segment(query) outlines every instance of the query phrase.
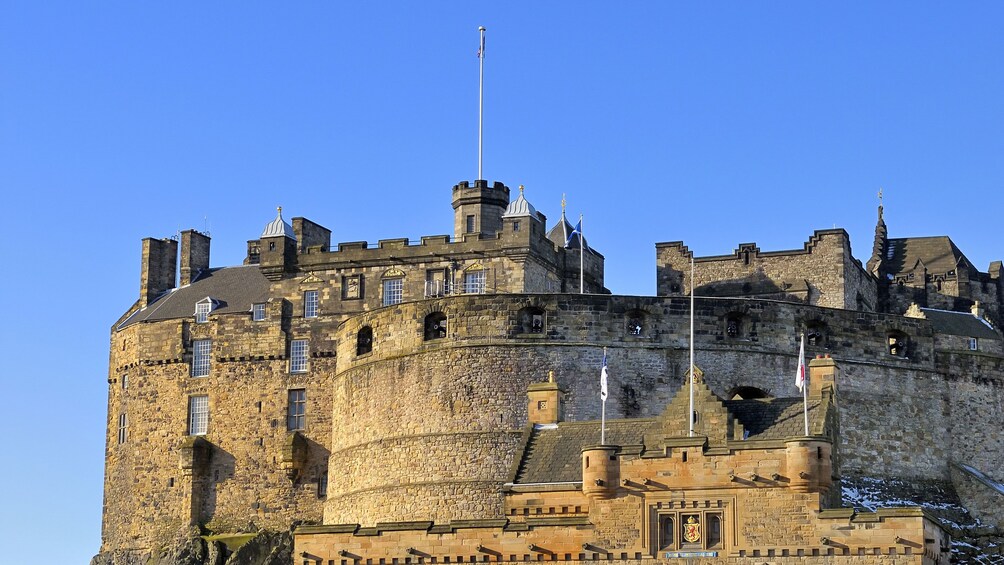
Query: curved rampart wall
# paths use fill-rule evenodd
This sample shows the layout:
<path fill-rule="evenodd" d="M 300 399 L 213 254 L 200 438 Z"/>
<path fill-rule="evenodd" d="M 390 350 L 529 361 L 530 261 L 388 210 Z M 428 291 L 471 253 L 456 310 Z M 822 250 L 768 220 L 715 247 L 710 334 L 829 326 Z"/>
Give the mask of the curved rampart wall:
<path fill-rule="evenodd" d="M 607 347 L 611 395 L 607 405 L 608 418 L 658 415 L 679 387 L 688 362 L 689 306 L 688 298 L 579 295 L 480 295 L 401 304 L 352 317 L 337 327 L 337 372 L 334 378 L 329 494 L 325 507 L 325 523 L 458 519 L 471 516 L 502 516 L 500 486 L 506 481 L 526 417 L 526 387 L 544 380 L 551 369 L 564 390 L 567 421 L 599 418 L 598 379 L 603 347 Z M 793 381 L 798 346 L 796 332 L 810 323 L 823 330 L 826 345 L 807 348 L 807 355 L 830 353 L 840 364 L 839 398 L 844 472 L 947 479 L 949 458 L 1001 461 L 1004 447 L 969 433 L 956 411 L 977 403 L 1002 403 L 1000 357 L 962 355 L 982 375 L 949 377 L 942 368 L 944 353 L 935 353 L 930 323 L 925 320 L 772 301 L 698 298 L 696 317 L 696 359 L 713 391 L 724 397 L 737 386 L 755 386 L 775 396 L 797 396 Z M 423 319 L 436 311 L 447 315 L 448 336 L 425 341 Z M 544 334 L 522 333 L 521 309 L 530 307 L 545 311 Z M 910 338 L 905 359 L 888 354 L 888 334 L 894 330 Z M 364 325 L 373 328 L 373 351 L 357 356 L 355 336 Z M 742 317 L 742 336 L 726 336 L 726 319 Z M 627 322 L 640 316 L 643 321 L 642 336 L 630 335 Z"/>

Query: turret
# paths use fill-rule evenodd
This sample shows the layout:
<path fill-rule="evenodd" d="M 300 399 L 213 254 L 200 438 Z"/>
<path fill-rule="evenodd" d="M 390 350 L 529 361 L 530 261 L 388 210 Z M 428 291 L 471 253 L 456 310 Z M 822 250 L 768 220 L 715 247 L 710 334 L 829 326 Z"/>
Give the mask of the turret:
<path fill-rule="evenodd" d="M 617 455 L 621 447 L 612 445 L 597 445 L 583 448 L 582 453 L 582 493 L 591 499 L 608 499 L 614 497 L 620 483 L 620 463 Z"/>
<path fill-rule="evenodd" d="M 191 229 L 181 232 L 181 247 L 180 286 L 188 285 L 199 277 L 200 273 L 208 271 L 210 263 L 210 236 Z"/>
<path fill-rule="evenodd" d="M 145 307 L 166 291 L 175 288 L 177 262 L 178 242 L 174 239 L 164 239 L 144 238 L 142 242 L 142 255 L 140 301 L 140 306 Z"/>
<path fill-rule="evenodd" d="M 259 264 L 262 272 L 269 280 L 280 280 L 285 272 L 290 272 L 295 268 L 296 258 L 296 236 L 292 226 L 284 221 L 281 215 L 282 208 L 278 207 L 276 218 L 266 226 L 260 238 Z"/>
<path fill-rule="evenodd" d="M 500 182 L 496 182 L 489 188 L 487 180 L 476 180 L 473 187 L 466 181 L 462 181 L 453 187 L 452 205 L 455 212 L 454 235 L 458 241 L 468 234 L 479 234 L 489 236 L 493 236 L 502 229 L 502 217 L 509 203 L 510 189 Z"/>

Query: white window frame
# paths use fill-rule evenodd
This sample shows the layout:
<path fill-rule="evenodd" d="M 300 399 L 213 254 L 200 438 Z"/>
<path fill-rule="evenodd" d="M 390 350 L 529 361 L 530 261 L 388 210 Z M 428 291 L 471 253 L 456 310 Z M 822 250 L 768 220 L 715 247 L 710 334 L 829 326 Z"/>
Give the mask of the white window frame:
<path fill-rule="evenodd" d="M 382 288 L 383 292 L 382 301 L 382 306 L 387 306 L 401 303 L 403 300 L 403 278 L 391 278 L 382 280 Z"/>
<path fill-rule="evenodd" d="M 122 390 L 126 390 L 128 387 L 128 373 L 123 373 L 120 380 L 121 388 Z"/>
<path fill-rule="evenodd" d="M 207 323 L 209 314 L 212 310 L 212 302 L 207 300 L 196 303 L 195 314 L 195 323 Z"/>
<path fill-rule="evenodd" d="M 118 418 L 118 435 L 117 439 L 119 446 L 127 442 L 128 436 L 127 428 L 128 424 L 128 419 L 126 413 L 121 413 Z"/>
<path fill-rule="evenodd" d="M 463 290 L 465 294 L 483 294 L 486 290 L 486 272 L 483 270 L 476 270 L 472 271 L 468 271 L 464 273 L 464 281 Z"/>
<path fill-rule="evenodd" d="M 968 347 L 970 351 L 978 351 L 979 347 L 978 338 L 972 337 L 968 339 Z"/>
<path fill-rule="evenodd" d="M 256 303 L 252 305 L 252 321 L 264 321 L 266 318 L 266 303 Z"/>
<path fill-rule="evenodd" d="M 306 389 L 300 388 L 298 389 L 289 389 L 287 396 L 287 431 L 305 430 L 306 402 Z"/>
<path fill-rule="evenodd" d="M 308 339 L 296 339 L 291 341 L 290 346 L 289 373 L 305 373 L 308 369 L 309 347 Z"/>
<path fill-rule="evenodd" d="M 191 371 L 190 373 L 192 377 L 204 377 L 210 375 L 211 364 L 212 340 L 206 339 L 192 341 L 192 354 Z"/>
<path fill-rule="evenodd" d="M 209 413 L 208 395 L 195 395 L 189 396 L 188 417 L 188 435 L 195 436 L 206 435 L 208 431 Z"/>
<path fill-rule="evenodd" d="M 309 290 L 304 292 L 303 296 L 304 300 L 304 305 L 303 316 L 306 318 L 313 318 L 318 316 L 319 310 L 319 291 L 315 290 Z"/>

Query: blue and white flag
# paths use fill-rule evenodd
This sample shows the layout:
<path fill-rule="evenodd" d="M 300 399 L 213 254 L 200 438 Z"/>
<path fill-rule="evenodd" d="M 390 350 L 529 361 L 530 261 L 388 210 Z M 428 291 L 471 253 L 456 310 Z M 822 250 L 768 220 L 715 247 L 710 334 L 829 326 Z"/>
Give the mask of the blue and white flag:
<path fill-rule="evenodd" d="M 580 245 L 580 248 L 585 246 L 582 245 L 581 222 L 581 218 L 578 223 L 574 226 L 572 231 L 567 238 L 564 246 L 566 249 L 569 248 L 574 237 L 578 236 Z"/>
<path fill-rule="evenodd" d="M 600 380 L 600 388 L 601 386 L 600 396 L 601 400 L 605 402 L 608 396 L 608 387 L 607 383 L 608 377 L 608 373 L 606 355 L 604 351 Z"/>

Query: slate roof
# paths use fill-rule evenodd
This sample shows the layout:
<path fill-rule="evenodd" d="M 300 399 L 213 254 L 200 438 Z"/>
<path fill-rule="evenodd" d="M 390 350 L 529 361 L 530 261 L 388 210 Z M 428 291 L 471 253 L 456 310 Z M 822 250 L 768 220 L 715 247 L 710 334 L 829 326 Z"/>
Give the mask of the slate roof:
<path fill-rule="evenodd" d="M 583 447 L 600 444 L 600 421 L 562 422 L 555 426 L 534 427 L 526 444 L 514 482 L 521 484 L 568 482 L 581 481 L 581 452 Z M 804 436 L 804 422 L 801 397 L 723 401 L 728 411 L 743 424 L 748 440 L 776 440 Z M 646 434 L 658 434 L 660 421 L 654 418 L 607 421 L 606 440 L 608 444 L 624 446 L 642 445 Z M 823 416 L 819 400 L 809 402 L 810 427 Z"/>
<path fill-rule="evenodd" d="M 573 232 L 574 228 L 569 222 L 563 212 L 557 224 L 547 232 L 547 238 L 560 247 L 564 247 L 569 235 Z M 580 235 L 576 233 L 568 244 L 568 248 L 573 249 L 577 249 L 580 247 Z M 584 246 L 589 250 L 588 241 L 582 236 L 581 243 L 586 245 Z"/>
<path fill-rule="evenodd" d="M 118 329 L 140 322 L 194 317 L 195 303 L 209 296 L 219 302 L 219 306 L 213 310 L 213 314 L 250 312 L 253 303 L 265 303 L 269 295 L 269 282 L 261 273 L 260 268 L 256 265 L 243 266 L 217 268 L 201 273 L 195 281 L 185 287 L 173 289 L 146 307 L 137 311 L 119 325 Z"/>
<path fill-rule="evenodd" d="M 975 270 L 972 264 L 947 236 L 935 236 L 933 237 L 905 238 L 889 239 L 886 261 L 887 271 L 894 274 L 907 273 L 912 271 L 921 260 L 930 274 L 944 274 L 957 269 L 960 266 L 967 266 L 971 269 Z"/>
<path fill-rule="evenodd" d="M 921 308 L 925 316 L 930 322 L 935 332 L 943 334 L 997 340 L 1001 340 L 1001 336 L 985 321 L 969 313 L 948 311 L 935 309 Z"/>

